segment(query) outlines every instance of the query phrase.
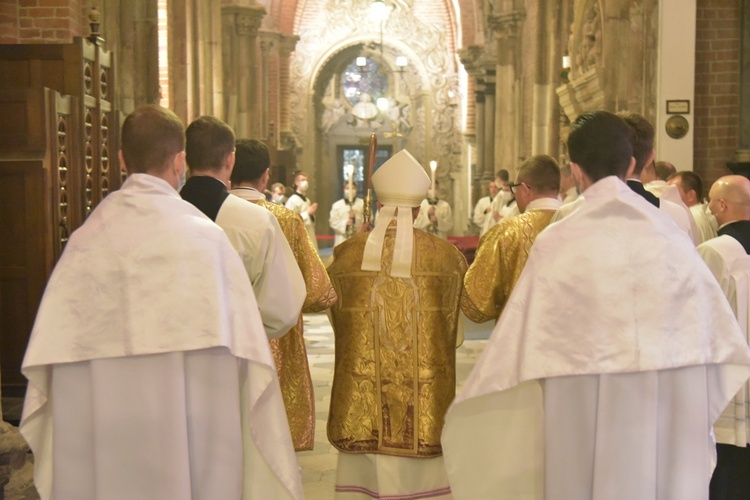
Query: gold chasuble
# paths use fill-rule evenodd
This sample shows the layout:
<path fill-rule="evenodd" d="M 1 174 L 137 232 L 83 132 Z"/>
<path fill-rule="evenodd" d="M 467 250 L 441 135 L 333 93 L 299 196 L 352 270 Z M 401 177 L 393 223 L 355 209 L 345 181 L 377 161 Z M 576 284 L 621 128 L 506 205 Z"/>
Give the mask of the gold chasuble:
<path fill-rule="evenodd" d="M 334 248 L 334 260 L 327 270 L 340 300 L 330 311 L 335 335 L 335 369 L 327 431 L 329 440 L 340 451 L 348 453 L 375 453 L 405 457 L 429 457 L 441 455 L 440 438 L 445 414 L 455 394 L 455 354 L 459 303 L 467 265 L 464 257 L 452 244 L 414 228 L 411 278 L 391 278 L 391 270 L 396 232 L 395 223 L 385 233 L 381 271 L 361 271 L 367 234 L 357 235 Z"/>
<path fill-rule="evenodd" d="M 270 341 L 294 445 L 296 451 L 313 450 L 315 421 L 314 395 L 303 335 L 303 320 L 302 313 L 319 312 L 329 308 L 336 302 L 337 298 L 322 262 L 299 215 L 285 207 L 261 200 L 249 200 L 266 208 L 276 217 L 297 261 L 306 285 L 307 293 L 297 324 L 285 336 Z"/>
<path fill-rule="evenodd" d="M 555 211 L 551 210 L 533 210 L 503 221 L 493 227 L 481 238 L 475 259 L 465 276 L 464 283 L 465 288 L 461 303 L 461 310 L 469 319 L 477 323 L 498 319 L 526 263 L 533 243 L 539 233 L 550 224 Z"/>

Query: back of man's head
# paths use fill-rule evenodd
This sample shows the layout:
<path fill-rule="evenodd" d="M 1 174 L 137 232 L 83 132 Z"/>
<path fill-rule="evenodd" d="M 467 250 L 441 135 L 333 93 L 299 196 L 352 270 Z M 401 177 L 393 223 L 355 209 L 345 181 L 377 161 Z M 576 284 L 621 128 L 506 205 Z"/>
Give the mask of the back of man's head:
<path fill-rule="evenodd" d="M 519 182 L 523 182 L 533 189 L 535 193 L 541 195 L 556 196 L 560 188 L 560 170 L 555 159 L 547 155 L 535 155 L 525 160 L 520 167 L 517 178 Z"/>
<path fill-rule="evenodd" d="M 673 180 L 677 181 L 681 189 L 686 195 L 693 191 L 694 193 L 694 203 L 700 203 L 703 197 L 703 187 L 702 180 L 699 175 L 691 171 L 680 171 L 669 176 L 667 180 L 669 184 L 673 184 Z"/>
<path fill-rule="evenodd" d="M 184 126 L 178 117 L 171 111 L 156 105 L 146 105 L 138 108 L 127 116 L 122 126 L 121 133 L 121 149 L 123 158 L 129 173 L 160 173 L 168 168 L 168 161 L 178 153 L 185 149 L 185 135 Z"/>
<path fill-rule="evenodd" d="M 654 166 L 656 178 L 665 181 L 672 175 L 676 174 L 676 167 L 672 164 L 668 162 L 664 161 L 657 161 Z"/>
<path fill-rule="evenodd" d="M 568 148 L 571 162 L 577 164 L 593 183 L 608 176 L 616 176 L 624 180 L 627 173 L 633 153 L 631 128 L 620 118 L 612 113 L 605 111 L 586 112 L 579 116 L 572 125 L 568 140 Z"/>
<path fill-rule="evenodd" d="M 234 151 L 235 143 L 234 131 L 225 123 L 214 116 L 201 116 L 193 121 L 186 130 L 186 160 L 191 171 L 209 171 L 221 169 L 226 155 Z"/>
<path fill-rule="evenodd" d="M 633 176 L 640 177 L 641 173 L 648 162 L 653 150 L 654 138 L 655 134 L 654 129 L 650 122 L 640 115 L 628 112 L 621 112 L 617 114 L 628 124 L 632 132 L 633 150 L 633 155 L 637 161 L 633 172 Z"/>
<path fill-rule="evenodd" d="M 510 179 L 509 171 L 505 169 L 501 169 L 496 172 L 495 178 L 501 180 L 503 184 L 508 184 Z"/>
<path fill-rule="evenodd" d="M 244 182 L 254 183 L 259 181 L 264 172 L 270 167 L 270 158 L 268 149 L 265 144 L 260 141 L 253 139 L 238 139 L 236 142 L 236 151 L 235 164 L 230 179 L 233 185 L 237 185 Z"/>

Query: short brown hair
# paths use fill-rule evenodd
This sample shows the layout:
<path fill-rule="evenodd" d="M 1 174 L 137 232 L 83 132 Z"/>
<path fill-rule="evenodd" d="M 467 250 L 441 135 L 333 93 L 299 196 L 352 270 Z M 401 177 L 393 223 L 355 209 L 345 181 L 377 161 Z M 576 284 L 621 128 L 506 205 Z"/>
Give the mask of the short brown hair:
<path fill-rule="evenodd" d="M 186 160 L 191 170 L 216 170 L 220 168 L 226 155 L 234 151 L 235 145 L 235 135 L 231 127 L 216 117 L 206 115 L 195 119 L 188 127 L 186 131 Z"/>
<path fill-rule="evenodd" d="M 525 160 L 520 167 L 518 175 L 518 180 L 525 183 L 539 193 L 557 193 L 560 188 L 560 170 L 555 159 L 547 155 L 535 155 Z"/>
<path fill-rule="evenodd" d="M 655 132 L 653 126 L 647 119 L 640 115 L 628 112 L 621 112 L 616 115 L 623 119 L 630 128 L 632 133 L 633 156 L 636 160 L 636 164 L 632 175 L 640 176 L 653 149 Z"/>
<path fill-rule="evenodd" d="M 156 105 L 145 105 L 136 109 L 127 116 L 122 126 L 121 135 L 121 150 L 125 165 L 129 173 L 146 173 L 150 171 L 162 172 L 166 169 L 168 161 L 178 153 L 185 149 L 185 137 L 184 126 L 180 119 L 170 110 Z"/>

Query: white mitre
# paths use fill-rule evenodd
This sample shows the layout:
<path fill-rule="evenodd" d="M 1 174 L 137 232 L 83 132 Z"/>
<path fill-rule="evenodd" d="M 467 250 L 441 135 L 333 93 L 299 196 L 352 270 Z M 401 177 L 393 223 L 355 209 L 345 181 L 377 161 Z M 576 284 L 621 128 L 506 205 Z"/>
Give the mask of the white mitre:
<path fill-rule="evenodd" d="M 412 207 L 419 207 L 430 185 L 430 179 L 421 165 L 407 150 L 403 149 L 383 164 L 372 176 L 372 183 L 379 202 L 382 204 L 375 229 L 369 235 L 366 244 L 361 269 L 367 271 L 380 271 L 383 247 L 386 231 L 392 220 L 397 217 L 396 239 L 390 276 L 400 278 L 410 278 L 411 272 L 413 241 L 413 230 Z"/>

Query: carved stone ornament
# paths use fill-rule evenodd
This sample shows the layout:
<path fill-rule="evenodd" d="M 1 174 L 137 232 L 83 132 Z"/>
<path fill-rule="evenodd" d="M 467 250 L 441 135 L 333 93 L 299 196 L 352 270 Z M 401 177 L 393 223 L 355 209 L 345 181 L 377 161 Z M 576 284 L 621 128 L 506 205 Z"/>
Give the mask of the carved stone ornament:
<path fill-rule="evenodd" d="M 571 74 L 574 79 L 601 64 L 602 52 L 602 19 L 598 0 L 589 0 L 581 15 L 575 19 L 569 43 L 569 50 L 572 56 L 572 69 Z"/>
<path fill-rule="evenodd" d="M 242 11 L 235 14 L 235 27 L 238 36 L 249 36 L 253 37 L 258 35 L 258 31 L 261 25 L 262 20 L 266 13 L 265 8 L 261 7 L 260 8 L 244 9 Z"/>
<path fill-rule="evenodd" d="M 525 13 L 522 11 L 515 11 L 513 12 L 496 15 L 489 15 L 487 20 L 489 25 L 494 31 L 499 39 L 506 39 L 518 37 L 521 26 L 525 18 Z"/>
<path fill-rule="evenodd" d="M 430 141 L 430 150 L 438 155 L 436 161 L 447 168 L 460 168 L 460 148 L 455 147 L 456 138 L 461 139 L 459 114 L 448 97 L 449 92 L 455 95 L 456 70 L 451 55 L 449 35 L 443 27 L 419 19 L 408 6 L 412 0 L 401 0 L 391 3 L 393 7 L 388 18 L 382 25 L 386 55 L 396 43 L 408 46 L 420 61 L 419 67 L 420 77 L 408 78 L 410 96 L 418 96 L 417 100 L 402 103 L 411 105 L 409 126 L 413 127 L 410 134 L 409 149 L 418 159 L 426 156 L 425 139 Z M 347 40 L 360 39 L 380 40 L 380 24 L 373 23 L 369 13 L 370 0 L 329 0 L 325 2 L 326 20 L 309 29 L 301 30 L 301 38 L 295 49 L 295 54 L 292 60 L 290 80 L 292 86 L 290 94 L 291 121 L 294 134 L 302 144 L 311 139 L 305 134 L 310 128 L 308 124 L 310 120 L 316 120 L 316 126 L 324 129 L 333 126 L 335 114 L 331 109 L 323 121 L 307 113 L 310 96 L 309 89 L 314 86 L 311 80 L 321 76 L 313 73 L 326 64 L 320 59 L 324 57 L 332 58 L 336 54 L 326 54 L 326 48 L 334 46 L 347 47 Z M 432 128 L 429 137 L 425 136 L 427 130 L 424 121 L 440 122 L 440 127 Z M 432 100 L 428 117 L 420 99 Z M 422 88 L 422 82 L 427 82 L 427 88 Z M 408 71 L 417 71 L 416 67 Z"/>

